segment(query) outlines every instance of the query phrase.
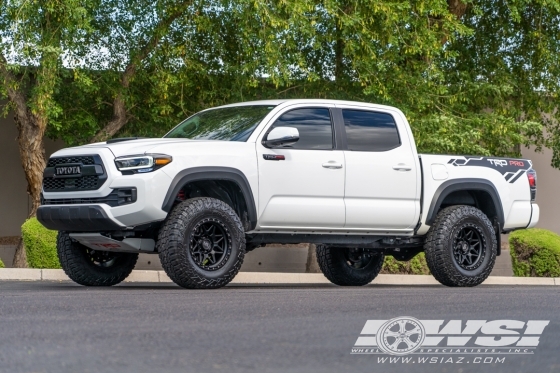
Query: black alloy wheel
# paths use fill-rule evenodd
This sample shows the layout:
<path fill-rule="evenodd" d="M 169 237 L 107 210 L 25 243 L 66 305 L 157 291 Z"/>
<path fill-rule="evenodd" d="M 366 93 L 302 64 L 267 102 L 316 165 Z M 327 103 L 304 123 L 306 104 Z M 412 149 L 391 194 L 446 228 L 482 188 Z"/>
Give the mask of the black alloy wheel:
<path fill-rule="evenodd" d="M 216 218 L 203 218 L 195 226 L 190 241 L 189 246 L 192 257 L 197 266 L 204 270 L 211 271 L 217 270 L 223 267 L 227 261 L 231 253 L 231 236 L 226 225 L 220 220 Z"/>
<path fill-rule="evenodd" d="M 376 260 L 377 254 L 372 254 L 367 252 L 361 248 L 349 248 L 340 250 L 344 250 L 344 254 L 346 259 L 346 264 L 352 268 L 358 270 L 366 268 L 370 262 Z"/>
<path fill-rule="evenodd" d="M 103 268 L 107 268 L 111 267 L 115 264 L 120 253 L 111 252 L 105 251 L 100 251 L 87 248 L 85 251 L 86 256 L 93 265 Z"/>
<path fill-rule="evenodd" d="M 458 229 L 455 236 L 453 253 L 455 261 L 460 267 L 466 270 L 473 270 L 477 268 L 482 264 L 486 250 L 486 244 L 483 233 L 480 228 L 473 224 L 465 224 Z"/>

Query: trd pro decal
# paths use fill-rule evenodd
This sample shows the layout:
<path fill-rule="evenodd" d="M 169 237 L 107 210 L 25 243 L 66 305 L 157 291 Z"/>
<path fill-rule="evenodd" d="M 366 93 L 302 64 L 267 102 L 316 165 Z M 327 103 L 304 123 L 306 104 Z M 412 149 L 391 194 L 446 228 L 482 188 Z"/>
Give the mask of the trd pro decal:
<path fill-rule="evenodd" d="M 500 158 L 476 157 L 465 157 L 463 158 L 454 158 L 449 160 L 448 163 L 454 166 L 471 166 L 486 167 L 494 169 L 501 173 L 509 183 L 513 183 L 528 170 L 532 168 L 532 162 L 528 160 Z"/>

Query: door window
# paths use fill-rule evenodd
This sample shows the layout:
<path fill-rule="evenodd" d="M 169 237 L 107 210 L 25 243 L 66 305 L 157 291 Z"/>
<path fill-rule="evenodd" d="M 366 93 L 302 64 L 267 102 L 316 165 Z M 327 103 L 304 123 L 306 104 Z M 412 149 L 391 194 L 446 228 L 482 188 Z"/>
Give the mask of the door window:
<path fill-rule="evenodd" d="M 395 121 L 392 115 L 383 113 L 359 110 L 342 110 L 343 117 L 347 136 L 348 149 L 354 151 L 373 151 L 377 152 L 390 150 L 399 147 L 401 143 Z"/>
<path fill-rule="evenodd" d="M 284 146 L 285 148 L 315 150 L 333 150 L 333 132 L 330 112 L 328 108 L 303 108 L 290 111 L 282 115 L 273 125 L 270 130 L 277 127 L 293 127 L 298 129 L 300 138 L 296 143 Z"/>

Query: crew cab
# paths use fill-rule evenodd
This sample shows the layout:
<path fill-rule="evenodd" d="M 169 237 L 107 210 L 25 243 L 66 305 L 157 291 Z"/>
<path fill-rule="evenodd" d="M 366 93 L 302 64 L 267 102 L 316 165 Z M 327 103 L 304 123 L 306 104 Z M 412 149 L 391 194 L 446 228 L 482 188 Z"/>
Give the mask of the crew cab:
<path fill-rule="evenodd" d="M 239 271 L 246 252 L 271 243 L 316 243 L 318 265 L 328 279 L 338 285 L 363 285 L 372 281 L 380 271 L 386 254 L 405 261 L 424 251 L 430 271 L 440 283 L 450 286 L 474 286 L 484 281 L 490 273 L 500 249 L 500 234 L 535 226 L 539 218 L 539 207 L 535 202 L 537 177 L 530 160 L 475 156 L 418 154 L 405 114 L 393 107 L 366 103 L 329 100 L 299 99 L 246 102 L 208 109 L 189 117 L 161 138 L 125 138 L 59 150 L 51 156 L 44 172 L 42 203 L 37 212 L 38 219 L 47 228 L 59 231 L 57 245 L 61 265 L 70 278 L 83 285 L 111 286 L 125 279 L 133 269 L 139 252 L 158 254 L 165 271 L 174 282 L 186 288 L 216 288 L 228 284 Z"/>

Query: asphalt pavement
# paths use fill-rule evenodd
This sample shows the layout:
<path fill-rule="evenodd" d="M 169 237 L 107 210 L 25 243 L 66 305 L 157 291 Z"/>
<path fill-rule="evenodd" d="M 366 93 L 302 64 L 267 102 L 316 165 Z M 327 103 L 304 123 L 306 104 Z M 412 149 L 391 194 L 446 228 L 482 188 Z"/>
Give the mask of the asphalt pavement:
<path fill-rule="evenodd" d="M 18 282 L 0 281 L 0 372 L 182 372 L 322 372 L 532 372 L 560 372 L 560 288 L 556 286 L 481 286 L 474 288 L 448 288 L 441 286 L 394 286 L 372 285 L 360 288 L 343 288 L 330 285 L 298 286 L 232 286 L 216 290 L 183 290 L 172 284 L 144 284 L 132 283 L 110 288 L 85 288 L 69 282 Z M 433 355 L 436 360 L 413 363 L 379 359 L 390 355 L 368 354 L 352 354 L 352 349 L 366 321 L 374 319 L 386 320 L 400 316 L 410 316 L 422 320 L 432 319 L 489 320 L 503 319 L 520 320 L 550 320 L 540 338 L 539 345 L 528 354 L 506 355 L 504 360 L 482 354 L 477 362 L 473 354 L 452 356 Z"/>

